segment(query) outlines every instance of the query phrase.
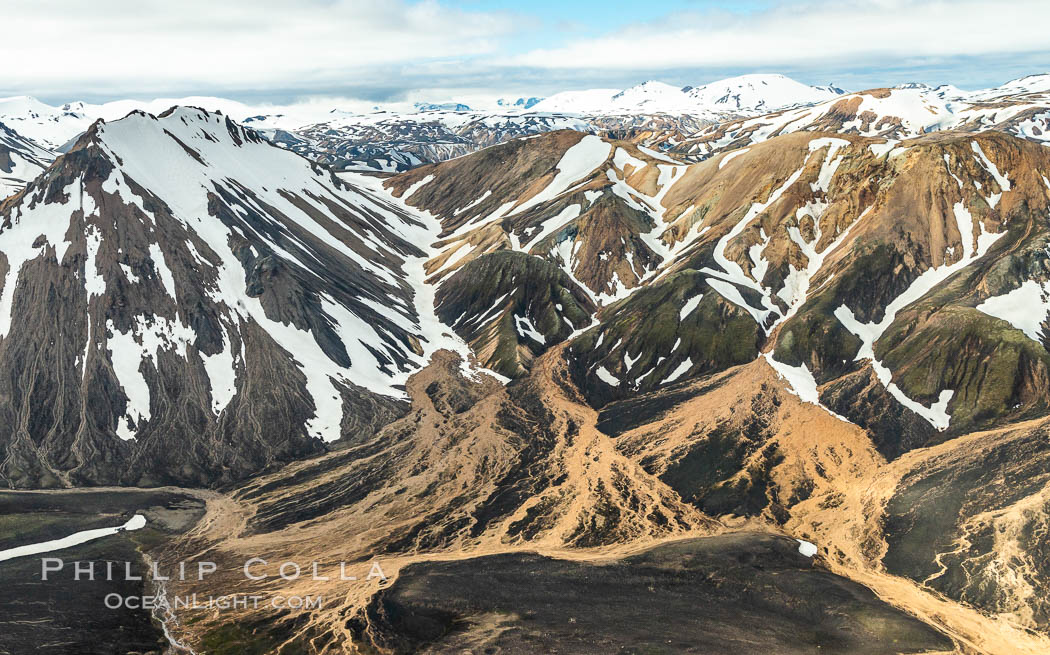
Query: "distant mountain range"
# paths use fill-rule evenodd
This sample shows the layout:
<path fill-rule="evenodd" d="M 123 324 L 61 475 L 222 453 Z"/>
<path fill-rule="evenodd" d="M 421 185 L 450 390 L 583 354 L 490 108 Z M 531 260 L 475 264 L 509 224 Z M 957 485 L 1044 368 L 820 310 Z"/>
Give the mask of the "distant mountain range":
<path fill-rule="evenodd" d="M 679 88 L 653 80 L 624 90 L 602 89 L 563 92 L 547 98 L 523 97 L 512 101 L 499 98 L 490 108 L 480 108 L 456 101 L 414 103 L 410 106 L 379 106 L 362 113 L 322 103 L 314 103 L 284 106 L 250 106 L 236 101 L 212 97 L 167 98 L 149 101 L 121 100 L 100 104 L 72 102 L 56 108 L 29 97 L 0 98 L 0 121 L 24 136 L 52 149 L 58 148 L 83 131 L 96 119 L 115 120 L 134 110 L 159 113 L 172 106 L 197 106 L 210 111 L 220 111 L 238 121 L 252 118 L 257 127 L 294 129 L 325 120 L 373 114 L 406 114 L 436 112 L 498 113 L 515 112 L 599 114 L 624 113 L 628 114 L 685 113 L 700 115 L 765 112 L 800 104 L 811 104 L 843 93 L 837 89 L 804 85 L 781 75 L 745 75 L 700 86 Z"/>
<path fill-rule="evenodd" d="M 21 139 L 34 142 L 32 161 L 46 161 L 67 147 L 97 119 L 114 120 L 136 110 L 158 114 L 173 106 L 194 106 L 221 113 L 263 132 L 275 142 L 306 156 L 343 169 L 399 172 L 420 164 L 450 159 L 519 136 L 566 128 L 616 136 L 652 134 L 652 143 L 693 161 L 711 155 L 728 144 L 736 146 L 767 134 L 819 126 L 823 116 L 856 133 L 913 135 L 937 129 L 980 129 L 986 121 L 1015 125 L 1014 132 L 1030 138 L 1046 138 L 1044 111 L 1049 104 L 1038 95 L 1050 88 L 1050 75 L 1034 75 L 1014 80 L 995 88 L 968 92 L 949 86 L 932 87 L 916 82 L 876 93 L 849 94 L 834 86 L 809 86 L 778 74 L 754 74 L 725 79 L 696 87 L 676 87 L 652 80 L 627 89 L 596 89 L 562 92 L 546 98 L 531 97 L 497 101 L 489 108 L 480 109 L 461 102 L 419 103 L 409 106 L 375 107 L 363 112 L 317 103 L 286 106 L 250 106 L 224 98 L 194 97 L 143 101 L 123 100 L 100 104 L 74 102 L 56 108 L 29 97 L 0 98 L 0 122 Z M 17 188 L 31 176 L 11 167 L 5 177 L 8 188 Z M 995 110 L 998 102 L 1009 104 L 1009 111 Z M 28 162 L 18 170 L 34 170 Z"/>
<path fill-rule="evenodd" d="M 685 113 L 709 117 L 716 117 L 728 114 L 746 114 L 763 113 L 791 106 L 816 103 L 841 95 L 844 91 L 831 87 L 813 87 L 795 81 L 782 75 L 763 75 L 757 74 L 731 78 L 696 87 L 676 87 L 657 81 L 651 81 L 623 90 L 599 89 L 565 92 L 553 95 L 534 105 L 534 110 L 541 111 L 587 114 Z"/>

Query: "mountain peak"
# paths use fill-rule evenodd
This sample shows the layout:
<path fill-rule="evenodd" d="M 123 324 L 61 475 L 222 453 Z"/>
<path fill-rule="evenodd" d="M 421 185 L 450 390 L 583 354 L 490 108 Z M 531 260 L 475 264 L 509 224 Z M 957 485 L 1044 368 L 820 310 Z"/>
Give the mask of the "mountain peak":
<path fill-rule="evenodd" d="M 51 108 L 32 96 L 28 95 L 17 95 L 19 96 L 0 97 L 0 107 L 5 113 L 11 111 L 12 109 L 16 110 L 21 108 L 26 109 Z"/>
<path fill-rule="evenodd" d="M 270 144 L 254 130 L 236 123 L 218 111 L 210 111 L 200 108 L 179 105 L 171 107 L 158 115 L 139 109 L 133 110 L 121 119 L 110 121 L 96 120 L 85 134 L 87 140 L 102 144 L 110 151 L 119 155 L 125 152 L 140 152 L 146 136 L 166 142 L 173 141 L 194 159 L 202 162 L 204 151 L 225 147 L 242 147 L 246 142 Z"/>
<path fill-rule="evenodd" d="M 1050 91 L 1050 73 L 1037 74 L 1029 75 L 1009 81 L 999 88 L 1006 90 L 1021 90 L 1025 92 L 1035 92 Z"/>
<path fill-rule="evenodd" d="M 415 102 L 414 106 L 416 110 L 421 112 L 440 111 L 452 111 L 459 112 L 470 111 L 471 107 L 465 104 L 456 102 L 438 103 Z"/>
<path fill-rule="evenodd" d="M 746 113 L 767 112 L 795 105 L 812 104 L 833 98 L 841 94 L 841 90 L 830 87 L 816 87 L 807 85 L 780 74 L 748 74 L 716 81 L 689 90 L 688 95 L 702 104 L 728 112 Z"/>

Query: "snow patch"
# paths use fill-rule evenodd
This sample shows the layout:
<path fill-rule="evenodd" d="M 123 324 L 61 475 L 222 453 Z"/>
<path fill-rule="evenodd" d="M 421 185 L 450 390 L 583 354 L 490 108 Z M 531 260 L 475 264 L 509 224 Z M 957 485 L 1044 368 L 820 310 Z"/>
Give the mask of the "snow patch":
<path fill-rule="evenodd" d="M 971 141 L 972 150 L 976 153 L 986 170 L 990 173 L 1004 193 L 1011 190 L 1011 184 L 1005 175 L 1001 174 L 997 167 L 985 154 L 977 141 Z"/>
<path fill-rule="evenodd" d="M 490 190 L 486 190 L 483 195 L 482 195 L 470 203 L 461 208 L 454 210 L 453 215 L 455 216 L 460 214 L 470 209 L 479 204 L 489 197 L 493 192 Z"/>
<path fill-rule="evenodd" d="M 869 149 L 876 158 L 881 157 L 892 151 L 901 141 L 894 139 L 890 139 L 880 144 L 870 144 Z"/>
<path fill-rule="evenodd" d="M 170 269 L 167 265 L 162 251 L 158 244 L 152 242 L 149 247 L 149 253 L 158 274 L 166 291 L 173 300 L 177 300 L 175 283 L 173 275 Z"/>
<path fill-rule="evenodd" d="M 218 416 L 225 409 L 236 394 L 236 379 L 235 356 L 228 336 L 224 335 L 223 350 L 213 355 L 201 355 L 210 384 L 213 412 Z"/>
<path fill-rule="evenodd" d="M 565 152 L 556 167 L 558 172 L 548 186 L 515 209 L 513 213 L 518 214 L 554 198 L 566 190 L 574 183 L 592 172 L 608 159 L 613 146 L 597 136 L 588 134 Z"/>
<path fill-rule="evenodd" d="M 808 558 L 812 558 L 817 554 L 818 550 L 817 546 L 807 541 L 796 539 L 799 543 L 798 552 L 802 555 Z"/>
<path fill-rule="evenodd" d="M 596 373 L 599 379 L 609 385 L 617 388 L 621 382 L 615 377 L 603 366 L 599 366 L 596 371 Z"/>
<path fill-rule="evenodd" d="M 692 368 L 693 364 L 690 357 L 682 362 L 665 378 L 660 383 L 661 385 L 668 384 L 677 380 L 687 373 L 688 370 Z"/>
<path fill-rule="evenodd" d="M 815 192 L 821 191 L 825 193 L 829 190 L 830 183 L 842 160 L 842 157 L 835 158 L 837 151 L 842 148 L 850 146 L 850 142 L 844 139 L 826 137 L 812 140 L 809 144 L 809 153 L 826 147 L 828 150 L 818 175 L 817 183 L 810 183 L 811 190 Z"/>
<path fill-rule="evenodd" d="M 771 351 L 763 354 L 765 359 L 778 375 L 781 378 L 788 382 L 789 390 L 803 401 L 820 406 L 819 395 L 816 381 L 812 374 L 804 364 L 797 366 L 792 366 L 775 360 Z"/>
<path fill-rule="evenodd" d="M 975 308 L 980 311 L 992 316 L 1006 321 L 1033 340 L 1039 342 L 1042 328 L 1041 324 L 1050 312 L 1050 283 L 1040 284 L 1034 280 L 1026 280 L 1021 286 L 1005 294 L 989 298 Z"/>
<path fill-rule="evenodd" d="M 698 294 L 685 302 L 680 311 L 680 322 L 683 320 L 696 309 L 703 297 L 703 294 Z"/>
<path fill-rule="evenodd" d="M 560 213 L 555 216 L 544 220 L 538 227 L 538 233 L 525 246 L 519 249 L 525 252 L 529 252 L 540 242 L 563 227 L 569 222 L 576 219 L 581 213 L 581 206 L 577 204 L 567 205 Z"/>
<path fill-rule="evenodd" d="M 542 345 L 545 345 L 545 337 L 537 330 L 528 317 L 522 316 L 514 315 L 515 327 L 520 337 L 527 337 Z"/>
<path fill-rule="evenodd" d="M 418 190 L 435 179 L 435 175 L 431 174 L 412 184 L 401 194 L 400 198 L 406 201 Z"/>
<path fill-rule="evenodd" d="M 721 159 L 718 166 L 719 170 L 723 168 L 731 161 L 737 157 L 746 153 L 750 151 L 750 148 L 745 148 L 737 150 L 728 153 Z"/>
<path fill-rule="evenodd" d="M 638 145 L 638 150 L 655 159 L 672 164 L 679 165 L 682 163 L 665 154 L 642 145 Z"/>
<path fill-rule="evenodd" d="M 628 164 L 634 168 L 633 172 L 638 172 L 647 166 L 647 162 L 631 155 L 623 147 L 617 147 L 613 161 L 614 165 L 626 174 L 625 168 Z"/>
<path fill-rule="evenodd" d="M 120 438 L 127 440 L 135 437 L 137 432 L 151 417 L 150 403 L 151 399 L 150 389 L 142 370 L 146 361 L 150 361 L 156 370 L 158 363 L 157 355 L 159 350 L 172 350 L 185 357 L 187 344 L 192 342 L 196 336 L 189 328 L 158 315 L 146 316 L 135 316 L 134 325 L 126 333 L 118 330 L 111 319 L 107 320 L 106 327 L 108 336 L 106 345 L 109 351 L 113 369 L 128 400 L 124 416 L 118 420 L 117 433 Z"/>
<path fill-rule="evenodd" d="M 785 380 L 789 386 L 789 392 L 797 396 L 804 402 L 818 406 L 834 417 L 845 422 L 850 423 L 848 419 L 832 411 L 820 402 L 818 386 L 812 372 L 803 364 L 795 367 L 775 360 L 772 351 L 763 354 L 764 358 L 781 379 Z"/>
<path fill-rule="evenodd" d="M 28 556 L 57 551 L 76 546 L 108 536 L 114 535 L 126 531 L 135 531 L 144 527 L 147 523 L 146 518 L 140 514 L 136 514 L 121 526 L 88 530 L 75 533 L 66 537 L 54 540 L 27 545 L 0 551 L 0 562 Z"/>

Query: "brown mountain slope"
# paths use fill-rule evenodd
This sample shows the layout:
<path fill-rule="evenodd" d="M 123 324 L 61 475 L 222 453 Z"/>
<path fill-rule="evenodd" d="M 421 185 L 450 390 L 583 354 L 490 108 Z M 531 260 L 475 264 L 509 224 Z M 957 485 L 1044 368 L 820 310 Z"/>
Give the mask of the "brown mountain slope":
<path fill-rule="evenodd" d="M 465 557 L 527 549 L 550 553 L 618 552 L 675 536 L 712 534 L 722 526 L 679 499 L 675 493 L 616 450 L 609 439 L 594 428 L 596 413 L 578 402 L 565 377 L 564 365 L 556 348 L 540 359 L 531 378 L 506 388 L 488 376 L 472 382 L 460 376 L 457 358 L 444 353 L 408 383 L 415 404 L 409 414 L 368 443 L 258 479 L 236 491 L 228 503 L 215 506 L 197 533 L 168 551 L 164 558 L 188 557 L 205 548 L 210 556 L 233 567 L 202 585 L 181 587 L 181 591 L 244 587 L 236 561 L 265 550 L 271 561 L 309 557 L 321 561 L 366 563 L 379 555 L 389 576 L 411 561 Z M 310 617 L 310 631 L 337 636 L 340 625 L 363 608 L 375 585 L 336 583 L 325 591 L 346 599 Z M 207 624 L 191 629 L 192 639 L 200 638 Z"/>
<path fill-rule="evenodd" d="M 1041 277 L 1050 207 L 1050 161 L 1045 147 L 1003 134 L 938 133 L 899 143 L 864 137 L 795 132 L 691 166 L 672 166 L 621 143 L 560 133 L 523 140 L 393 178 L 387 185 L 414 205 L 440 215 L 447 233 L 428 269 L 437 285 L 459 266 L 482 253 L 504 250 L 524 251 L 555 264 L 599 305 L 594 328 L 575 338 L 568 352 L 575 382 L 594 406 L 748 362 L 775 347 L 775 360 L 820 386 L 822 402 L 872 432 L 883 453 L 891 457 L 919 444 L 1046 413 L 1050 358 L 1043 344 L 977 307 Z M 468 339 L 488 333 L 483 352 L 496 353 L 497 316 L 478 306 Z M 506 361 L 487 356 L 488 365 L 519 376 L 525 368 L 509 348 Z M 481 298 L 484 291 L 468 286 L 457 294 Z M 491 190 L 475 186 L 492 169 Z"/>
<path fill-rule="evenodd" d="M 1044 503 L 1050 481 L 1050 461 L 1046 454 L 1046 418 L 991 432 L 969 434 L 929 448 L 919 448 L 889 463 L 862 429 L 813 404 L 800 402 L 764 360 L 685 386 L 610 404 L 600 412 L 598 427 L 615 438 L 620 449 L 696 505 L 731 526 L 748 515 L 817 543 L 831 568 L 869 585 L 884 597 L 945 628 L 963 644 L 988 653 L 1041 652 L 1024 634 L 1028 628 L 1047 634 L 1043 587 L 1048 574 L 1042 563 L 1042 528 L 1050 510 Z"/>
<path fill-rule="evenodd" d="M 422 167 L 391 179 L 386 186 L 409 203 L 439 217 L 443 227 L 440 256 L 432 259 L 427 268 L 431 281 L 441 280 L 458 266 L 483 253 L 499 249 L 513 249 L 543 257 L 563 269 L 598 302 L 607 304 L 641 283 L 663 260 L 651 238 L 662 212 L 660 197 L 684 167 L 653 157 L 629 143 L 604 140 L 596 136 L 562 131 L 508 142 L 453 161 Z"/>
<path fill-rule="evenodd" d="M 1037 477 L 991 521 L 1013 522 L 1012 550 L 998 551 L 975 541 L 964 559 L 941 557 L 942 547 L 914 548 L 913 541 L 928 543 L 929 526 L 895 519 L 912 486 L 944 467 L 928 465 L 946 456 L 979 462 L 986 446 L 1038 436 L 1038 425 L 1020 425 L 1005 442 L 979 434 L 953 440 L 954 447 L 916 450 L 888 465 L 862 430 L 812 404 L 800 402 L 763 360 L 649 399 L 641 408 L 611 406 L 599 416 L 580 403 L 565 376 L 558 351 L 540 357 L 528 379 L 504 389 L 490 381 L 469 382 L 459 377 L 453 360 L 440 359 L 409 382 L 416 401 L 412 412 L 369 445 L 294 466 L 241 487 L 227 502 L 213 504 L 201 528 L 160 555 L 164 561 L 205 556 L 220 563 L 220 572 L 204 582 L 173 582 L 169 593 L 322 594 L 337 601 L 314 611 L 236 611 L 212 615 L 184 611 L 177 635 L 191 643 L 219 645 L 248 626 L 258 643 L 276 651 L 279 644 L 320 652 L 339 652 L 349 643 L 393 644 L 387 639 L 434 638 L 421 617 L 440 625 L 446 614 L 432 615 L 419 594 L 404 599 L 421 618 L 410 626 L 376 605 L 375 591 L 402 587 L 370 581 L 267 580 L 249 584 L 239 572 L 242 561 L 261 552 L 271 561 L 351 562 L 349 570 L 363 578 L 375 557 L 389 577 L 410 570 L 414 581 L 444 560 L 470 567 L 474 557 L 535 551 L 568 562 L 606 563 L 678 538 L 744 528 L 788 532 L 819 545 L 818 564 L 869 586 L 881 596 L 952 638 L 961 653 L 1039 653 L 1050 644 L 1030 582 L 1043 578 L 1033 566 L 1039 550 L 1025 538 L 1024 524 L 1038 519 L 1031 513 L 1047 482 Z M 495 602 L 480 614 L 450 597 L 428 601 L 466 613 L 459 634 L 478 637 L 519 629 L 514 612 L 492 624 Z M 926 578 L 926 568 L 942 566 L 950 573 L 971 570 L 973 561 L 987 562 L 988 575 L 966 596 Z M 727 569 L 718 600 L 752 613 L 754 601 L 739 598 Z M 509 591 L 517 583 L 505 557 L 484 565 Z M 921 517 L 951 516 L 951 502 L 932 495 Z M 563 565 L 531 564 L 531 575 L 563 575 Z M 831 591 L 808 577 L 801 580 L 809 599 Z M 980 525 L 984 515 L 971 519 L 968 509 L 958 515 L 961 525 Z M 1046 470 L 1050 460 L 1027 458 L 1026 468 Z M 873 652 L 901 652 L 904 646 L 881 648 L 873 635 Z M 791 649 L 792 640 L 772 640 L 767 647 Z M 475 584 L 465 570 L 457 575 L 460 586 Z M 623 643 L 638 644 L 645 623 Z M 698 510 L 721 513 L 721 526 Z M 527 613 L 527 592 L 513 595 Z M 772 591 L 757 596 L 773 604 Z"/>

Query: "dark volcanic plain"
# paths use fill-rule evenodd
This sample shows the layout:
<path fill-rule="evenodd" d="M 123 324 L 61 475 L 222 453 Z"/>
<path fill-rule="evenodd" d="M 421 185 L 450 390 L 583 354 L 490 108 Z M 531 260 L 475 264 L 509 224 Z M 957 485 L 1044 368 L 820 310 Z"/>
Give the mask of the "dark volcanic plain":
<path fill-rule="evenodd" d="M 62 492 L 0 492 L 0 550 L 61 538 L 80 531 L 123 524 L 137 512 L 147 517 L 147 527 L 133 532 L 125 532 L 62 550 L 0 562 L 0 655 L 46 654 L 51 655 L 123 655 L 129 653 L 163 653 L 168 643 L 158 622 L 145 610 L 107 609 L 104 598 L 109 594 L 136 597 L 154 595 L 142 552 L 192 526 L 203 513 L 204 503 L 193 497 L 169 491 L 120 490 Z M 66 562 L 63 572 L 49 574 L 47 582 L 41 579 L 41 557 L 58 557 Z M 74 580 L 72 568 L 75 561 L 94 562 L 96 580 Z M 124 562 L 132 562 L 132 573 L 144 581 L 124 580 Z M 114 580 L 105 580 L 106 562 L 114 562 Z"/>
<path fill-rule="evenodd" d="M 879 600 L 869 589 L 817 567 L 799 552 L 797 540 L 761 533 L 739 533 L 665 544 L 638 555 L 602 564 L 566 561 L 530 554 L 506 554 L 450 562 L 417 564 L 406 568 L 393 586 L 379 593 L 367 611 L 379 645 L 396 653 L 500 653 L 504 655 L 542 653 L 605 654 L 732 653 L 742 655 L 841 653 L 864 655 L 910 653 L 950 649 L 953 642 L 930 627 Z"/>

